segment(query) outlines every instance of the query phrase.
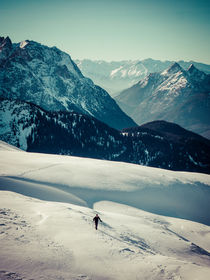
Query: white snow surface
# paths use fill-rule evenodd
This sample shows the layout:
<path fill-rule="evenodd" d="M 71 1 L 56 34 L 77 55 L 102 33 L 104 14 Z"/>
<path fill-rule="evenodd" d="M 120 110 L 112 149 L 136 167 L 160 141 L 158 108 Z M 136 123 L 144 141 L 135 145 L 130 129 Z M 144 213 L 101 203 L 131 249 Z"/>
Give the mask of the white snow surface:
<path fill-rule="evenodd" d="M 24 151 L 16 147 L 5 142 L 1 140 L 0 141 L 0 150 L 7 151 L 19 151 L 23 152 Z"/>
<path fill-rule="evenodd" d="M 24 42 L 23 40 L 20 44 L 20 48 L 23 48 L 29 43 L 26 39 Z"/>
<path fill-rule="evenodd" d="M 209 202 L 210 176 L 205 174 L 176 172 L 123 163 L 55 155 L 40 154 L 21 152 L 12 148 L 8 149 L 8 145 L 1 141 L 0 146 L 0 280 L 76 279 L 91 279 L 95 280 L 114 279 L 152 279 L 156 280 L 173 279 L 196 279 L 201 280 L 208 279 L 210 271 L 210 226 L 190 220 L 197 212 L 197 219 L 202 220 L 203 214 L 208 218 L 209 212 L 205 204 Z M 154 211 L 166 213 L 168 208 L 175 211 L 179 215 L 188 213 L 188 220 L 158 215 Z M 97 212 L 102 220 L 97 231 L 94 228 L 92 219 Z M 181 190 L 185 199 L 185 208 L 177 200 L 177 193 Z M 164 199 L 164 194 L 173 188 L 173 198 L 167 195 L 168 203 Z M 199 203 L 203 202 L 202 208 L 207 212 L 199 212 L 199 207 L 193 194 L 194 193 Z M 152 214 L 141 209 L 141 203 L 144 208 L 149 208 Z M 154 202 L 161 199 L 159 203 Z"/>

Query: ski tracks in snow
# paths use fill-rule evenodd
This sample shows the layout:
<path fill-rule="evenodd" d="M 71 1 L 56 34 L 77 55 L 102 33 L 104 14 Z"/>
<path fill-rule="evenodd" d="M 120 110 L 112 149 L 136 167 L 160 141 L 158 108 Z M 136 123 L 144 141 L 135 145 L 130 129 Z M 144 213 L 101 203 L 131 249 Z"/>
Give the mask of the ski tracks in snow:
<path fill-rule="evenodd" d="M 48 165 L 40 168 L 37 168 L 29 170 L 23 172 L 16 176 L 19 177 L 23 177 L 24 179 L 25 175 L 27 175 L 31 173 L 35 173 L 34 172 L 40 171 L 51 168 L 52 167 L 54 167 L 59 165 L 61 165 L 57 163 L 55 164 Z"/>

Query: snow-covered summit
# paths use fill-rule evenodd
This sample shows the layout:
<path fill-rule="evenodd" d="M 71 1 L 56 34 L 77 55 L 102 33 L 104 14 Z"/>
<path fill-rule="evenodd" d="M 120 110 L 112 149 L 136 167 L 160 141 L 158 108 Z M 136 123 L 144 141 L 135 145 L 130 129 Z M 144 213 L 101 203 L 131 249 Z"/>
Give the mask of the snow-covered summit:
<path fill-rule="evenodd" d="M 167 76 L 178 73 L 178 72 L 182 72 L 182 74 L 184 70 L 183 69 L 177 62 L 173 63 L 168 69 L 164 70 L 161 74 L 163 75 L 167 75 Z"/>
<path fill-rule="evenodd" d="M 12 44 L 12 43 L 9 37 L 8 36 L 6 37 L 0 37 L 0 50 L 1 52 L 4 47 L 11 48 Z"/>
<path fill-rule="evenodd" d="M 207 75 L 202 71 L 198 70 L 192 63 L 187 70 L 187 72 L 190 76 L 193 79 L 199 82 L 200 81 L 204 80 L 205 79 Z"/>
<path fill-rule="evenodd" d="M 51 111 L 74 111 L 92 116 L 106 123 L 112 127 L 119 129 L 126 127 L 134 126 L 135 124 L 119 107 L 106 91 L 96 85 L 88 78 L 84 77 L 80 70 L 68 54 L 55 47 L 51 48 L 36 42 L 27 40 L 17 44 L 12 44 L 10 39 L 1 37 L 0 44 L 0 96 L 11 99 L 18 99 L 36 104 L 46 110 Z"/>
<path fill-rule="evenodd" d="M 107 90 L 112 96 L 116 96 L 118 94 L 123 90 L 129 88 L 140 81 L 140 80 L 145 78 L 149 73 L 162 72 L 171 67 L 175 62 L 173 61 L 164 61 L 156 60 L 149 58 L 150 59 L 138 60 L 134 60 L 114 61 L 110 62 L 102 61 L 95 61 L 87 59 L 81 60 L 74 60 L 85 76 L 90 77 L 94 82 Z M 183 70 L 187 70 L 192 62 L 196 68 L 206 73 L 210 73 L 210 66 L 208 65 L 192 61 L 188 62 L 184 61 L 179 61 L 177 62 Z"/>
<path fill-rule="evenodd" d="M 124 111 L 134 119 L 138 124 L 142 124 L 151 121 L 159 119 L 176 123 L 187 129 L 203 135 L 204 136 L 209 137 L 209 130 L 210 107 L 209 109 L 210 76 L 199 70 L 194 66 L 192 65 L 185 71 L 178 63 L 175 63 L 162 72 L 148 74 L 149 75 L 132 87 L 121 92 L 115 99 Z"/>
<path fill-rule="evenodd" d="M 195 70 L 197 73 L 197 69 L 192 63 L 187 70 L 189 73 L 193 73 Z"/>
<path fill-rule="evenodd" d="M 20 43 L 20 48 L 23 48 L 30 42 L 27 40 L 23 41 Z"/>
<path fill-rule="evenodd" d="M 0 66 L 3 66 L 6 59 L 10 54 L 12 51 L 12 43 L 9 37 L 0 37 Z"/>

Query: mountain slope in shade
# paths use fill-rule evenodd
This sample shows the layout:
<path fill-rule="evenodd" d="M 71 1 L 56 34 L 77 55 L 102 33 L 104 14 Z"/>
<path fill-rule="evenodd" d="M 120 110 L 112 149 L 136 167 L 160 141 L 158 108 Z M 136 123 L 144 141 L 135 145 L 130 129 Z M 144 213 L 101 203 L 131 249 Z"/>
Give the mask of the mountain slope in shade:
<path fill-rule="evenodd" d="M 96 85 L 89 79 L 84 77 L 79 69 L 70 56 L 55 47 L 50 48 L 33 41 L 24 41 L 14 45 L 9 38 L 0 37 L 0 96 L 5 98 L 14 99 L 18 99 L 36 104 L 46 110 L 51 111 L 74 111 L 92 116 L 106 123 L 110 126 L 119 129 L 135 126 L 134 121 L 124 113 L 106 91 Z"/>
<path fill-rule="evenodd" d="M 144 126 L 126 130 L 120 132 L 89 116 L 76 113 L 64 112 L 48 112 L 32 104 L 16 100 L 0 100 L 0 139 L 28 151 L 70 155 L 134 163 L 144 165 L 163 168 L 172 170 L 191 171 L 197 172 L 210 173 L 210 141 L 200 136 L 185 130 L 174 124 L 163 122 L 158 122 L 153 125 L 156 129 L 152 129 L 150 124 Z M 170 133 L 164 132 L 165 126 Z"/>
<path fill-rule="evenodd" d="M 178 63 L 174 63 L 172 66 L 162 72 L 149 74 L 148 76 L 132 87 L 120 93 L 120 95 L 116 97 L 116 100 L 123 110 L 133 118 L 136 122 L 140 124 L 159 119 L 174 122 L 187 129 L 191 130 L 204 136 L 209 137 L 210 125 L 209 126 L 210 112 L 210 76 L 191 65 L 186 72 Z"/>
<path fill-rule="evenodd" d="M 98 158 L 113 159 L 118 156 L 126 150 L 123 146 L 123 138 L 119 132 L 119 131 L 112 128 L 92 117 L 74 112 L 48 112 L 33 104 L 15 100 L 8 100 L 0 100 L 0 115 L 1 119 L 0 126 L 0 139 L 27 151 L 32 151 L 59 154 L 67 154 L 71 155 Z"/>
<path fill-rule="evenodd" d="M 153 166 L 165 165 L 170 167 L 173 170 L 192 170 L 196 171 L 200 170 L 205 169 L 207 173 L 210 173 L 210 141 L 207 139 L 197 134 L 187 130 L 183 128 L 176 124 L 164 121 L 152 121 L 154 122 L 147 123 L 141 126 L 133 128 L 123 130 L 123 133 L 130 137 L 135 138 L 135 142 L 142 141 L 147 147 L 150 157 L 158 151 L 159 156 L 153 158 Z M 202 157 L 202 163 L 199 161 Z M 196 166 L 195 170 L 193 166 Z"/>
<path fill-rule="evenodd" d="M 75 60 L 78 66 L 84 75 L 90 78 L 97 84 L 104 88 L 113 96 L 118 95 L 121 91 L 130 87 L 139 82 L 140 80 L 145 78 L 148 74 L 156 72 L 161 72 L 168 68 L 175 61 L 165 61 L 155 60 L 150 58 L 150 59 L 139 60 L 121 61 L 115 61 L 109 62 L 101 60 L 99 61 L 95 61 L 87 59 L 79 60 Z M 194 64 L 197 69 L 206 73 L 206 74 L 210 74 L 210 66 L 202 63 L 198 63 L 193 61 L 187 62 L 183 61 L 179 61 L 179 63 L 183 69 L 187 70 L 191 64 Z"/>

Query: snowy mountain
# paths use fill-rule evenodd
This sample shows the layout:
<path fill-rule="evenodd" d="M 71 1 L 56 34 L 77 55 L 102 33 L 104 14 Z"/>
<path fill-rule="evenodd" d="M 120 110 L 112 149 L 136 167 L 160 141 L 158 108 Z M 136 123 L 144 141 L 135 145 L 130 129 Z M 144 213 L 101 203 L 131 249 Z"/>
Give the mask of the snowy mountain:
<path fill-rule="evenodd" d="M 164 121 L 152 121 L 154 122 L 147 123 L 141 126 L 132 128 L 124 129 L 122 133 L 128 136 L 126 137 L 132 137 L 137 144 L 139 140 L 148 152 L 150 160 L 149 166 L 160 167 L 173 170 L 185 170 L 199 172 L 199 167 L 201 171 L 202 170 L 206 170 L 206 173 L 210 173 L 210 140 L 206 139 L 201 136 L 190 131 L 184 129 L 176 124 Z"/>
<path fill-rule="evenodd" d="M 54 47 L 50 48 L 33 41 L 24 41 L 14 45 L 9 38 L 0 37 L 0 96 L 5 98 L 14 99 L 18 99 L 36 104 L 46 110 L 51 111 L 74 111 L 92 116 L 106 123 L 112 127 L 120 129 L 136 125 L 119 107 L 106 91 L 96 85 L 89 79 L 84 77 L 69 55 Z"/>
<path fill-rule="evenodd" d="M 0 238 L 1 245 L 0 256 L 0 276 L 1 280 L 35 279 L 54 280 L 60 279 L 89 280 L 113 279 L 118 280 L 139 279 L 144 280 L 148 279 L 155 280 L 181 279 L 185 280 L 196 279 L 203 280 L 208 279 L 210 271 L 210 241 L 209 226 L 210 222 L 209 211 L 210 184 L 209 175 L 192 173 L 174 172 L 153 168 L 116 162 L 76 158 L 67 156 L 39 154 L 8 150 L 8 145 L 0 144 L 0 222 L 1 233 Z M 93 218 L 97 212 L 102 220 L 97 231 L 93 228 Z"/>
<path fill-rule="evenodd" d="M 1 99 L 0 104 L 0 139 L 28 151 L 70 155 L 134 163 L 144 165 L 163 168 L 172 170 L 191 171 L 197 172 L 210 173 L 210 141 L 200 136 L 185 130 L 175 124 L 163 122 L 156 122 L 151 129 L 150 123 L 141 127 L 125 130 L 122 133 L 91 117 L 77 113 L 63 112 L 48 112 L 32 104 L 23 102 L 24 101 Z"/>
<path fill-rule="evenodd" d="M 110 62 L 102 61 L 96 61 L 86 59 L 82 60 L 75 60 L 78 66 L 84 75 L 90 78 L 97 84 L 108 91 L 113 97 L 119 94 L 123 90 L 128 88 L 139 82 L 141 79 L 145 78 L 148 74 L 156 72 L 161 72 L 168 68 L 175 61 L 163 61 L 150 59 L 129 61 L 114 61 Z M 196 68 L 210 75 L 210 65 L 199 63 L 192 61 L 188 62 L 182 61 L 177 62 L 186 70 L 192 64 L 196 66 Z"/>
<path fill-rule="evenodd" d="M 210 112 L 210 76 L 191 65 L 186 71 L 177 63 L 174 64 L 162 72 L 149 74 L 148 76 L 130 88 L 121 92 L 116 98 L 118 103 L 124 111 L 128 114 L 139 124 L 160 119 L 173 122 L 178 124 L 185 128 L 200 134 L 209 138 L 210 124 L 209 126 Z"/>
<path fill-rule="evenodd" d="M 126 149 L 123 145 L 123 138 L 119 132 L 94 118 L 86 115 L 70 112 L 48 112 L 35 105 L 21 101 L 2 99 L 0 102 L 0 115 L 1 119 L 0 126 L 0 139 L 18 147 L 24 150 L 49 153 L 91 157 L 96 158 L 113 159 L 117 158 L 123 153 L 125 153 Z"/>

